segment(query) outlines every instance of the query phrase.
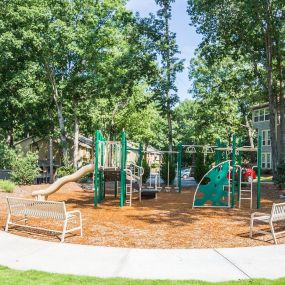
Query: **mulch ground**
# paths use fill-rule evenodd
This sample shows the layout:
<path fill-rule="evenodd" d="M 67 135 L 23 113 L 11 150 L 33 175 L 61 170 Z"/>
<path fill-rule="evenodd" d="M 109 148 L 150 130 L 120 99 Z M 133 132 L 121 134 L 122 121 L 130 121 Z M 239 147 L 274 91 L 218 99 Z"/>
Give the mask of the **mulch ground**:
<path fill-rule="evenodd" d="M 272 239 L 270 235 L 260 235 L 252 239 L 248 238 L 250 214 L 256 210 L 249 210 L 248 201 L 243 201 L 242 209 L 226 209 L 200 208 L 192 209 L 192 201 L 195 188 L 184 188 L 182 193 L 170 192 L 162 192 L 158 194 L 158 200 L 153 199 L 143 200 L 141 204 L 135 197 L 132 207 L 119 208 L 119 202 L 111 192 L 107 194 L 105 202 L 101 204 L 96 208 L 93 207 L 93 193 L 84 191 L 80 184 L 70 182 L 48 198 L 49 200 L 58 201 L 65 201 L 68 210 L 78 209 L 82 212 L 83 220 L 83 237 L 74 234 L 67 236 L 66 242 L 102 246 L 147 248 L 202 248 L 225 247 L 242 247 L 268 245 L 272 244 Z M 31 193 L 36 189 L 44 189 L 49 185 L 35 185 L 19 187 L 12 194 L 0 193 L 0 225 L 4 228 L 6 216 L 6 208 L 5 197 L 9 195 L 13 196 L 31 198 Z M 269 213 L 273 202 L 283 202 L 279 198 L 279 193 L 273 185 L 263 185 L 262 190 L 261 211 Z M 58 241 L 58 237 L 41 231 L 28 231 L 21 228 L 11 228 L 11 232 L 18 235 L 53 241 Z M 47 226 L 62 227 L 58 224 L 50 221 L 35 220 L 29 222 Z M 285 237 L 277 239 L 279 243 L 285 243 Z M 268 228 L 264 224 L 261 228 Z"/>

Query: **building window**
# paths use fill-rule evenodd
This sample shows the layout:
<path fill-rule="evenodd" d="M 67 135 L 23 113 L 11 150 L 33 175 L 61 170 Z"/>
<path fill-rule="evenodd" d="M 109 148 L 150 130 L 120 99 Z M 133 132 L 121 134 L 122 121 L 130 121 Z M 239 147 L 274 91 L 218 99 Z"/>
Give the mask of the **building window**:
<path fill-rule="evenodd" d="M 259 118 L 259 110 L 255 110 L 257 111 L 254 111 L 253 116 L 254 116 L 253 120 L 254 122 L 258 122 Z"/>
<path fill-rule="evenodd" d="M 270 146 L 271 144 L 270 130 L 262 130 L 262 145 L 265 146 Z"/>
<path fill-rule="evenodd" d="M 271 153 L 262 153 L 262 168 L 269 169 L 271 169 Z"/>
<path fill-rule="evenodd" d="M 268 121 L 269 119 L 269 108 L 265 108 L 263 109 L 255 110 L 253 113 L 253 121 L 255 122 L 259 122 Z"/>
<path fill-rule="evenodd" d="M 269 113 L 269 108 L 265 108 L 267 109 L 264 109 L 265 115 L 265 121 L 268 121 L 269 120 L 269 116 L 270 112 Z"/>

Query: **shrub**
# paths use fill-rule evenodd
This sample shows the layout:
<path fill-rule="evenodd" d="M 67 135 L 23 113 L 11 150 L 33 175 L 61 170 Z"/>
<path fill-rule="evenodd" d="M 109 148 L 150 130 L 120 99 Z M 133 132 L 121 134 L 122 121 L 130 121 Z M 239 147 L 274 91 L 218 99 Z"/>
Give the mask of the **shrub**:
<path fill-rule="evenodd" d="M 163 155 L 162 162 L 160 170 L 160 174 L 165 184 L 167 184 L 168 178 L 168 164 L 169 166 L 169 185 L 172 185 L 174 181 L 176 174 L 176 164 L 173 158 L 167 153 Z M 169 161 L 169 165 L 168 163 Z"/>
<path fill-rule="evenodd" d="M 40 170 L 38 166 L 38 154 L 36 153 L 28 152 L 25 156 L 22 152 L 18 152 L 16 158 L 12 161 L 12 165 L 11 180 L 17 184 L 23 185 L 28 184 L 32 184 L 37 176 L 38 176 Z"/>
<path fill-rule="evenodd" d="M 16 186 L 14 183 L 8 180 L 0 180 L 0 190 L 1 188 L 4 192 L 11 193 L 13 192 Z"/>
<path fill-rule="evenodd" d="M 208 165 L 204 163 L 204 154 L 201 152 L 197 152 L 195 162 L 194 174 L 194 178 L 197 183 L 199 183 L 203 177 L 207 172 L 209 169 Z"/>
<path fill-rule="evenodd" d="M 58 168 L 57 171 L 57 177 L 62 177 L 73 174 L 75 171 L 75 169 L 72 163 L 73 162 L 71 162 L 66 158 L 63 163 L 64 165 Z"/>
<path fill-rule="evenodd" d="M 10 148 L 4 143 L 0 143 L 0 169 L 11 169 L 12 167 L 12 163 L 15 159 L 16 158 L 16 154 L 15 150 Z"/>
<path fill-rule="evenodd" d="M 144 173 L 142 179 L 143 183 L 147 183 L 146 182 L 149 177 L 150 173 L 150 167 L 148 163 L 144 158 L 142 161 L 142 166 L 144 170 Z"/>
<path fill-rule="evenodd" d="M 80 178 L 79 182 L 82 183 L 92 183 L 93 181 L 93 173 L 89 173 L 85 175 L 81 178 Z"/>

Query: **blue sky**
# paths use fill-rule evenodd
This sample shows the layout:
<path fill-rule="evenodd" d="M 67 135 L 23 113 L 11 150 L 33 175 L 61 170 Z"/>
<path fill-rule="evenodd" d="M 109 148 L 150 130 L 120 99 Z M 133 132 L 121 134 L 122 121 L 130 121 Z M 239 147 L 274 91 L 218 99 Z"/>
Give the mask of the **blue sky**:
<path fill-rule="evenodd" d="M 187 0 L 176 0 L 172 5 L 172 13 L 171 30 L 176 33 L 178 46 L 181 52 L 180 57 L 185 59 L 184 67 L 184 71 L 177 75 L 176 84 L 178 88 L 178 94 L 181 100 L 188 98 L 191 98 L 187 91 L 190 87 L 190 83 L 188 77 L 188 69 L 190 60 L 194 55 L 194 51 L 198 46 L 201 40 L 201 36 L 197 34 L 194 27 L 189 26 L 189 16 L 186 10 L 187 8 Z M 155 13 L 158 8 L 156 5 L 154 0 L 130 0 L 127 5 L 129 9 L 135 12 L 139 12 L 141 16 L 148 16 L 149 13 Z"/>

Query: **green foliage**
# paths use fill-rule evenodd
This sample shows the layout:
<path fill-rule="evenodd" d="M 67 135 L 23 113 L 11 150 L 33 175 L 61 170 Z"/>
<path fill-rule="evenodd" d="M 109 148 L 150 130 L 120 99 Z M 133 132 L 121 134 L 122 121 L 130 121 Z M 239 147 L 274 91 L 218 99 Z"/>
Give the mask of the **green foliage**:
<path fill-rule="evenodd" d="M 274 182 L 277 186 L 278 185 L 279 190 L 282 190 L 284 188 L 285 184 L 285 161 L 281 161 L 278 166 L 277 169 L 277 175 L 274 176 Z"/>
<path fill-rule="evenodd" d="M 57 177 L 62 177 L 73 174 L 75 171 L 73 163 L 69 161 L 70 160 L 66 157 L 63 162 L 63 166 L 62 166 L 58 168 L 56 174 L 57 172 Z"/>
<path fill-rule="evenodd" d="M 147 183 L 146 182 L 149 177 L 150 173 L 150 167 L 148 163 L 144 158 L 142 161 L 142 166 L 144 170 L 144 173 L 142 179 L 143 183 Z"/>
<path fill-rule="evenodd" d="M 40 168 L 39 170 L 38 163 L 38 154 L 36 153 L 28 152 L 26 155 L 21 152 L 18 152 L 16 158 L 12 161 L 12 165 L 11 180 L 17 184 L 20 185 L 33 184 L 35 179 L 39 174 Z"/>
<path fill-rule="evenodd" d="M 199 183 L 203 177 L 207 172 L 209 170 L 209 166 L 205 163 L 204 162 L 204 154 L 202 152 L 198 152 L 196 153 L 195 162 L 194 175 L 194 179 L 195 179 L 197 183 Z"/>
<path fill-rule="evenodd" d="M 198 135 L 196 130 L 198 129 L 197 126 L 198 122 L 196 120 L 197 113 L 197 109 L 198 105 L 196 101 L 192 99 L 193 100 L 185 100 L 180 103 L 174 110 L 174 118 L 176 125 L 175 123 L 174 132 L 175 138 L 177 142 L 182 142 L 188 144 L 193 143 L 197 140 Z"/>
<path fill-rule="evenodd" d="M 15 160 L 16 154 L 15 150 L 10 148 L 4 143 L 0 143 L 0 169 L 11 169 L 12 167 L 12 162 Z"/>
<path fill-rule="evenodd" d="M 173 155 L 166 153 L 165 153 L 162 158 L 162 161 L 160 171 L 161 178 L 162 178 L 166 186 L 168 181 L 169 181 L 169 185 L 172 185 L 174 181 L 176 174 L 176 168 L 177 166 L 175 161 Z"/>
<path fill-rule="evenodd" d="M 1 188 L 4 192 L 11 193 L 13 192 L 16 186 L 14 183 L 8 180 L 0 180 L 0 190 Z"/>

